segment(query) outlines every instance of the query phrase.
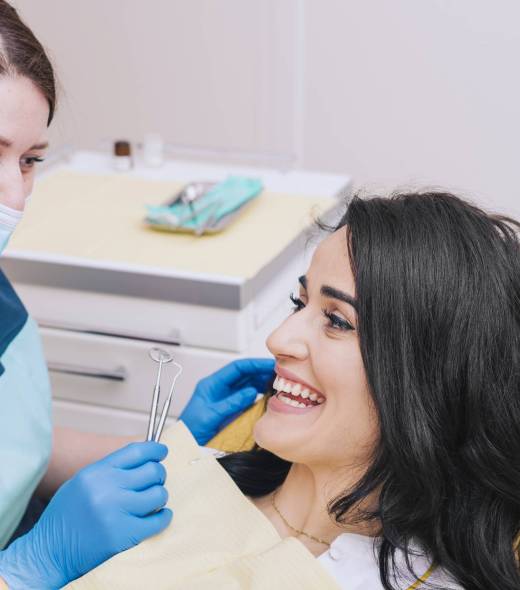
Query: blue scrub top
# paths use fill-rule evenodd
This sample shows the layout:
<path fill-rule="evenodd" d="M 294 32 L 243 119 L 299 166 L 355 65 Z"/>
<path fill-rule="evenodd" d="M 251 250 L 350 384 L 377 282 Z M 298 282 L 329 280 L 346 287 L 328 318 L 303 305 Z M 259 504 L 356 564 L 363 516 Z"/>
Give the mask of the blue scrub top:
<path fill-rule="evenodd" d="M 19 524 L 34 491 L 45 472 L 50 455 L 52 438 L 50 384 L 36 323 L 30 317 L 5 275 L 0 270 L 0 549 L 4 547 Z"/>

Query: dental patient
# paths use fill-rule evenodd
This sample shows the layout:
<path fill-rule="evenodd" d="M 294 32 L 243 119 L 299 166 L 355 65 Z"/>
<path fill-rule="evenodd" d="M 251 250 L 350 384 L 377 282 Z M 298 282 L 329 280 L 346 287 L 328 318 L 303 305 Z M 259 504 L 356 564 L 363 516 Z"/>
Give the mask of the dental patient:
<path fill-rule="evenodd" d="M 180 422 L 163 437 L 171 449 L 166 463 L 173 520 L 167 531 L 116 557 L 70 585 L 70 589 L 275 589 L 411 590 L 420 589 L 510 590 L 519 589 L 518 546 L 520 523 L 520 251 L 515 220 L 492 216 L 451 194 L 423 192 L 394 195 L 390 198 L 352 199 L 340 221 L 318 245 L 310 265 L 291 297 L 295 311 L 266 341 L 276 362 L 273 388 L 266 396 L 265 410 L 252 426 L 254 447 L 217 458 L 203 451 Z M 233 432 L 233 423 L 220 435 Z M 218 435 L 208 446 L 218 446 Z"/>

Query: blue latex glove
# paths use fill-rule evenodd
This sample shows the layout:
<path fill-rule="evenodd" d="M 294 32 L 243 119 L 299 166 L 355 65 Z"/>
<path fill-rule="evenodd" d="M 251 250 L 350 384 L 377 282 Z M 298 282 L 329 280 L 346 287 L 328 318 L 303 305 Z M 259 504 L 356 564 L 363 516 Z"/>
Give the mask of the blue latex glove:
<path fill-rule="evenodd" d="M 180 418 L 190 430 L 200 445 L 206 444 L 221 428 L 253 403 L 258 393 L 264 393 L 270 381 L 273 377 L 274 361 L 270 359 L 241 359 L 231 363 L 209 376 L 199 381 L 189 402 L 181 414 Z"/>
<path fill-rule="evenodd" d="M 166 469 L 159 462 L 167 455 L 167 446 L 154 442 L 132 443 L 80 471 L 60 488 L 32 530 L 12 543 L 6 550 L 0 553 L 0 575 L 6 582 L 10 590 L 29 589 L 45 590 L 59 588 L 89 571 L 117 553 L 130 548 L 148 537 L 160 532 L 171 522 L 172 512 L 163 508 L 167 500 L 167 491 L 163 486 L 166 476 Z"/>

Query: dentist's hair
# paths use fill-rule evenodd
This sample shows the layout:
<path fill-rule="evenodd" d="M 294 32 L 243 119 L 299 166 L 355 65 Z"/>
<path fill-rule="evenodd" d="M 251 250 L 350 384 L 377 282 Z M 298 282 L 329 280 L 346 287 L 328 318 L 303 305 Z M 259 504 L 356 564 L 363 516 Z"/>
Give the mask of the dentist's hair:
<path fill-rule="evenodd" d="M 339 224 L 332 229 L 345 229 L 358 302 L 358 336 L 367 378 L 380 419 L 380 438 L 363 479 L 331 503 L 328 511 L 339 522 L 348 522 L 354 508 L 374 491 L 380 495 L 376 511 L 363 513 L 360 519 L 380 521 L 382 542 L 379 549 L 379 569 L 385 590 L 397 590 L 393 584 L 397 549 L 411 557 L 415 544 L 466 590 L 517 590 L 520 586 L 518 544 L 520 532 L 520 246 L 517 233 L 520 225 L 512 219 L 488 214 L 458 197 L 442 192 L 398 193 L 388 198 L 353 198 Z M 291 465 L 260 448 L 220 460 L 245 494 L 262 495 L 277 488 L 283 481 Z"/>
<path fill-rule="evenodd" d="M 56 106 L 56 86 L 53 68 L 41 44 L 32 32 L 20 18 L 16 10 L 5 0 L 0 0 L 0 76 L 22 76 L 31 80 L 42 93 L 49 105 L 48 125 L 52 121 Z"/>

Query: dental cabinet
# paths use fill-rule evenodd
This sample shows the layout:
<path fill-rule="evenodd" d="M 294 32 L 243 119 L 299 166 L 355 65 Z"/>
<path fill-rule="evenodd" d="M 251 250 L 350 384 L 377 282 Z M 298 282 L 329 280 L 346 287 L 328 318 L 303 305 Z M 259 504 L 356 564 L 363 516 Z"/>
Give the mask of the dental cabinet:
<path fill-rule="evenodd" d="M 313 246 L 308 234 L 314 217 L 338 208 L 338 197 L 347 195 L 351 179 L 345 176 L 297 171 L 288 172 L 174 160 L 155 170 L 137 165 L 130 172 L 115 173 L 106 154 L 76 151 L 66 162 L 57 163 L 43 172 L 38 180 L 23 220 L 11 242 L 1 266 L 40 327 L 43 345 L 51 376 L 55 422 L 89 432 L 145 435 L 156 367 L 147 354 L 153 345 L 167 349 L 183 367 L 171 408 L 171 416 L 177 416 L 189 398 L 198 380 L 240 356 L 266 356 L 265 337 L 290 311 L 289 295 L 295 287 L 297 276 L 303 272 Z M 154 231 L 144 226 L 145 205 L 164 203 L 189 181 L 219 181 L 231 174 L 259 178 L 265 187 L 262 192 L 222 234 L 197 236 Z M 168 391 L 170 373 L 165 372 L 162 391 Z"/>

